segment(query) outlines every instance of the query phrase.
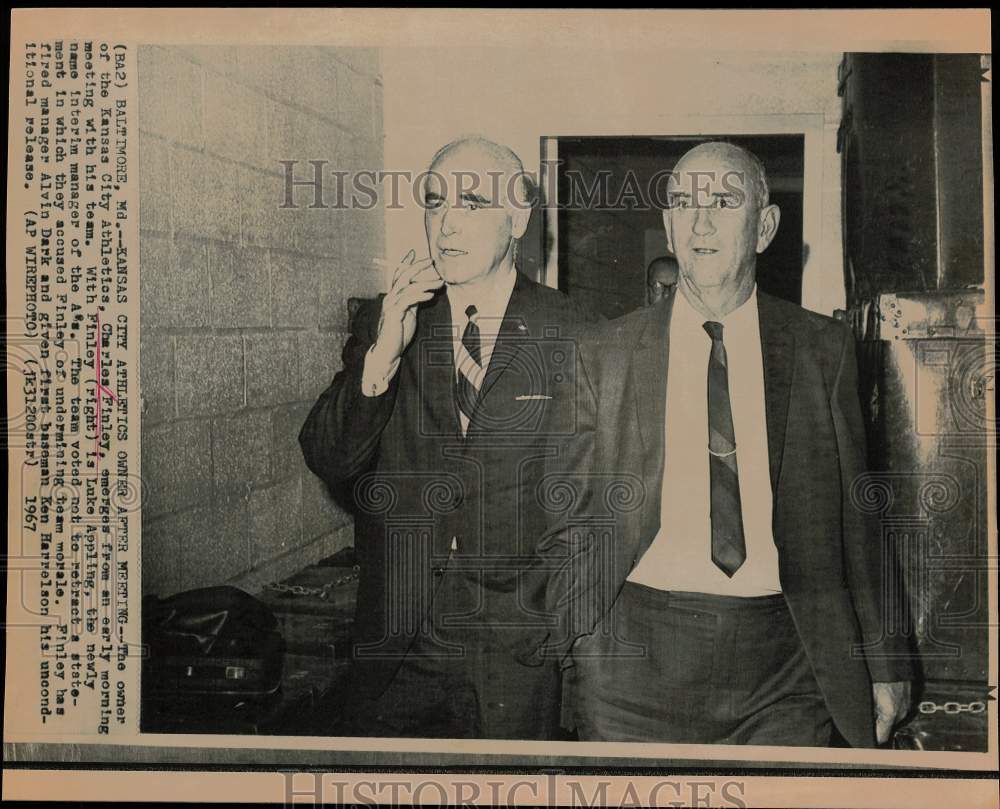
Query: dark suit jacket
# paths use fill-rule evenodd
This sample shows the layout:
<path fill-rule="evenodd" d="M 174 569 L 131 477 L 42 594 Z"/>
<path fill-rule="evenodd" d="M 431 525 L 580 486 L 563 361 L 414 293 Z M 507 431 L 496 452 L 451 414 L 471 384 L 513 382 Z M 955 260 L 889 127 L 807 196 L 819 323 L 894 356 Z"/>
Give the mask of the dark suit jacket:
<path fill-rule="evenodd" d="M 453 391 L 454 371 L 450 308 L 444 293 L 419 308 L 415 335 L 386 394 L 366 398 L 360 388 L 365 355 L 376 336 L 381 298 L 359 312 L 343 354 L 344 367 L 317 402 L 302 429 L 299 440 L 308 466 L 354 507 L 356 546 L 361 572 L 353 640 L 355 685 L 371 697 L 384 691 L 418 631 L 436 637 L 441 633 L 427 618 L 444 569 L 466 569 L 481 597 L 470 623 L 505 625 L 518 638 L 544 638 L 550 624 L 544 613 L 545 575 L 534 568 L 534 552 L 546 521 L 534 504 L 534 488 L 559 437 L 548 434 L 551 409 L 571 405 L 575 390 L 575 351 L 564 331 L 584 315 L 562 294 L 518 274 L 481 391 L 477 412 L 466 438 L 462 438 Z M 453 536 L 459 549 L 450 555 Z"/>
<path fill-rule="evenodd" d="M 809 658 L 838 729 L 853 746 L 874 746 L 871 682 L 912 679 L 910 661 L 898 639 L 883 636 L 882 603 L 883 546 L 878 525 L 851 501 L 852 484 L 865 470 L 866 458 L 853 337 L 846 325 L 758 291 L 770 472 L 774 500 L 773 525 L 782 588 Z M 657 304 L 616 320 L 596 325 L 580 347 L 577 438 L 545 478 L 550 489 L 562 475 L 576 496 L 542 546 L 542 555 L 562 562 L 562 573 L 551 578 L 548 608 L 561 617 L 561 627 L 536 654 L 563 654 L 576 637 L 593 631 L 596 622 L 607 613 L 626 578 L 658 531 L 664 458 L 665 394 L 673 295 Z"/>

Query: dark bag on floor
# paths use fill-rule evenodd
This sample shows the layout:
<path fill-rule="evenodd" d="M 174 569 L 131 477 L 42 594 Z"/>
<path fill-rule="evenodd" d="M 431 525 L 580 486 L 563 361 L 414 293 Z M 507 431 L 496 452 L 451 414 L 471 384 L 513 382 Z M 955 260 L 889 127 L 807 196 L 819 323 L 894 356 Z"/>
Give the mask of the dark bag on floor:
<path fill-rule="evenodd" d="M 244 702 L 267 703 L 278 694 L 281 682 L 285 644 L 272 611 L 256 598 L 234 587 L 220 586 L 182 592 L 164 599 L 150 596 L 143 601 L 143 641 L 148 653 L 143 662 L 143 699 L 164 703 L 170 710 L 214 712 L 218 709 L 231 709 Z"/>

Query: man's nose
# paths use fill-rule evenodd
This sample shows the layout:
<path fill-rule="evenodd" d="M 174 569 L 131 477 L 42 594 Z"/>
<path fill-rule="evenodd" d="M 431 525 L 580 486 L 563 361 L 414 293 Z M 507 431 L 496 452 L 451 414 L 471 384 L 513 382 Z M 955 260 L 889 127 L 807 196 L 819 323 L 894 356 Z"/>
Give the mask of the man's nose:
<path fill-rule="evenodd" d="M 708 206 L 698 206 L 695 210 L 695 216 L 692 228 L 695 235 L 708 235 L 715 232 L 714 222 L 711 210 Z"/>
<path fill-rule="evenodd" d="M 440 226 L 442 235 L 446 236 L 454 234 L 459 230 L 458 219 L 452 206 L 447 206 L 442 214 Z"/>

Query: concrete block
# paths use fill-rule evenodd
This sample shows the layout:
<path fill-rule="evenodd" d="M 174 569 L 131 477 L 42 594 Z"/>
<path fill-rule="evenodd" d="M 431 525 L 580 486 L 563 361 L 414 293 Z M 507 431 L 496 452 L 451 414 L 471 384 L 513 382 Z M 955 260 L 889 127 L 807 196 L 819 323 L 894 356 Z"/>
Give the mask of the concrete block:
<path fill-rule="evenodd" d="M 263 45 L 244 45 L 236 48 L 237 74 L 244 83 L 266 94 L 275 94 L 277 73 L 281 54 L 288 49 L 284 47 Z"/>
<path fill-rule="evenodd" d="M 181 577 L 184 589 L 190 589 L 221 585 L 251 569 L 248 506 L 244 499 L 231 498 L 212 505 L 172 516 L 172 520 L 180 550 Z"/>
<path fill-rule="evenodd" d="M 374 102 L 373 115 L 374 139 L 380 153 L 384 153 L 384 92 L 381 83 L 376 83 L 374 90 Z"/>
<path fill-rule="evenodd" d="M 182 590 L 181 557 L 180 544 L 177 532 L 173 530 L 173 515 L 155 520 L 147 520 L 144 513 L 141 548 L 142 594 L 165 597 Z"/>
<path fill-rule="evenodd" d="M 175 48 L 152 46 L 143 46 L 138 49 L 138 94 L 142 101 L 139 107 L 139 129 L 156 133 L 175 142 L 200 147 L 202 143 L 202 69 L 187 59 Z"/>
<path fill-rule="evenodd" d="M 321 329 L 346 329 L 348 325 L 347 312 L 347 301 L 349 297 L 374 297 L 378 292 L 381 281 L 381 270 L 376 264 L 358 259 L 341 261 L 325 260 L 318 261 L 320 291 L 319 298 L 319 323 Z"/>
<path fill-rule="evenodd" d="M 342 67 L 332 56 L 330 48 L 304 47 L 292 49 L 294 72 L 298 79 L 290 95 L 299 103 L 329 118 L 334 116 L 338 102 L 338 87 L 341 77 Z"/>
<path fill-rule="evenodd" d="M 333 52 L 336 58 L 359 73 L 373 77 L 381 73 L 380 52 L 378 48 L 350 47 L 336 47 Z"/>
<path fill-rule="evenodd" d="M 265 411 L 239 413 L 214 419 L 212 423 L 212 450 L 214 482 L 217 496 L 239 494 L 245 495 L 250 488 L 269 479 L 269 455 L 271 444 L 271 427 L 269 414 Z"/>
<path fill-rule="evenodd" d="M 178 412 L 181 416 L 215 414 L 234 411 L 244 406 L 244 372 L 242 340 L 238 335 L 223 335 L 200 334 L 178 336 L 176 340 L 175 357 Z"/>
<path fill-rule="evenodd" d="M 258 165 L 264 161 L 266 147 L 267 109 L 270 102 L 262 95 L 227 76 L 211 71 L 206 73 L 204 86 L 205 100 L 204 129 L 206 151 L 243 163 Z"/>
<path fill-rule="evenodd" d="M 314 332 L 302 332 L 298 335 L 300 367 L 300 399 L 313 404 L 319 396 L 331 383 L 335 374 L 343 367 L 342 354 L 348 335 L 346 331 Z M 346 324 L 346 305 L 344 318 Z"/>
<path fill-rule="evenodd" d="M 339 86 L 338 107 L 338 117 L 344 126 L 353 132 L 368 137 L 374 136 L 373 116 L 374 100 L 374 79 L 370 76 L 359 74 L 350 69 L 343 72 Z"/>
<path fill-rule="evenodd" d="M 301 495 L 300 480 L 294 479 L 252 492 L 250 500 L 252 564 L 256 566 L 268 560 L 286 553 L 300 546 L 301 542 Z"/>
<path fill-rule="evenodd" d="M 207 254 L 204 243 L 179 237 L 174 241 L 170 255 L 170 270 L 166 285 L 166 297 L 157 301 L 155 305 L 162 307 L 166 325 L 177 328 L 199 328 L 209 325 L 209 293 L 210 289 Z"/>
<path fill-rule="evenodd" d="M 329 57 L 329 48 L 313 47 L 282 47 L 274 50 L 270 58 L 270 91 L 275 98 L 286 100 L 292 106 L 298 106 L 327 114 L 335 107 L 337 96 L 337 63 Z"/>
<path fill-rule="evenodd" d="M 239 240 L 240 212 L 239 187 L 239 167 L 213 156 L 178 147 L 171 151 L 171 180 L 172 218 L 175 234 L 233 241 Z"/>
<path fill-rule="evenodd" d="M 292 333 L 273 332 L 266 334 L 247 335 L 243 338 L 246 362 L 246 379 L 247 403 L 249 407 L 259 407 L 297 400 L 298 364 L 296 335 Z"/>
<path fill-rule="evenodd" d="M 147 328 L 144 323 L 140 333 L 140 387 L 142 422 L 143 426 L 174 418 L 176 411 L 174 389 L 173 338 L 161 330 L 154 328 Z"/>
<path fill-rule="evenodd" d="M 170 158 L 172 221 L 177 234 L 188 236 L 205 235 L 206 192 L 205 174 L 206 170 L 206 158 L 203 154 L 184 148 L 173 147 Z"/>
<path fill-rule="evenodd" d="M 210 71 L 232 74 L 238 74 L 237 53 L 239 49 L 235 46 L 214 45 L 186 45 L 177 48 L 180 55 L 185 58 L 206 68 Z M 212 95 L 206 94 L 210 100 Z"/>
<path fill-rule="evenodd" d="M 151 517 L 204 503 L 211 497 L 212 486 L 210 425 L 205 420 L 187 420 L 150 426 L 144 429 L 141 447 L 141 466 L 146 495 L 143 507 L 143 515 Z"/>
<path fill-rule="evenodd" d="M 266 251 L 255 248 L 238 249 L 228 246 L 214 245 L 209 248 L 209 269 L 211 277 L 211 324 L 217 328 L 242 328 L 263 327 L 269 325 L 269 271 Z"/>
<path fill-rule="evenodd" d="M 203 178 L 203 199 L 202 204 L 203 218 L 194 231 L 208 238 L 221 241 L 238 242 L 240 238 L 241 212 L 240 183 L 241 167 L 234 164 L 210 155 L 206 155 L 202 164 Z"/>
<path fill-rule="evenodd" d="M 341 212 L 345 215 L 343 227 L 345 235 L 343 256 L 345 260 L 362 267 L 370 267 L 374 259 L 385 260 L 385 246 L 384 219 L 381 207 L 369 210 L 353 209 Z"/>
<path fill-rule="evenodd" d="M 244 244 L 268 248 L 293 249 L 296 241 L 296 223 L 300 214 L 297 210 L 280 208 L 285 198 L 285 177 L 248 168 L 240 168 L 240 181 L 241 232 Z"/>
<path fill-rule="evenodd" d="M 297 437 L 311 409 L 311 404 L 303 403 L 295 403 L 276 407 L 271 413 L 271 463 L 272 479 L 278 481 L 308 473 Z"/>
<path fill-rule="evenodd" d="M 270 560 L 254 568 L 248 573 L 233 581 L 233 585 L 251 592 L 258 591 L 270 583 L 283 580 L 300 571 L 305 567 L 324 559 L 353 543 L 353 525 L 350 525 L 312 541 L 288 553 Z"/>
<path fill-rule="evenodd" d="M 312 328 L 317 324 L 319 305 L 320 273 L 320 262 L 294 254 L 286 254 L 271 252 L 271 321 L 274 327 L 303 328 Z"/>
<path fill-rule="evenodd" d="M 377 129 L 373 119 L 373 130 L 365 136 L 359 135 L 352 139 L 356 163 L 358 170 L 372 171 L 377 172 L 384 167 L 384 160 L 383 156 L 384 146 L 379 124 Z M 367 204 L 370 193 L 366 190 L 362 198 Z M 366 177 L 364 185 L 369 186 L 374 184 Z M 400 181 L 400 194 L 401 196 L 405 185 Z M 379 210 L 383 207 L 380 203 L 372 206 Z M 406 193 L 412 196 L 412 192 L 407 188 Z"/>
<path fill-rule="evenodd" d="M 139 141 L 140 193 L 140 218 L 142 229 L 169 233 L 171 228 L 170 159 L 170 151 L 166 142 L 153 136 L 141 133 Z"/>
<path fill-rule="evenodd" d="M 340 258 L 343 253 L 345 237 L 344 230 L 345 211 L 332 208 L 326 209 L 314 209 L 307 206 L 296 211 L 296 248 L 301 252 L 319 258 Z"/>
<path fill-rule="evenodd" d="M 141 265 L 139 276 L 140 300 L 140 317 L 143 328 L 169 324 L 167 309 L 170 294 L 171 248 L 171 241 L 162 235 L 141 230 L 139 245 Z"/>
<path fill-rule="evenodd" d="M 295 168 L 297 178 L 309 180 L 313 179 L 313 168 L 307 161 L 318 160 L 327 160 L 326 170 L 331 171 L 344 168 L 341 151 L 343 139 L 348 136 L 330 122 L 306 110 L 292 110 L 292 117 L 294 130 L 292 143 L 293 153 L 290 158 L 299 161 Z M 312 204 L 313 198 L 311 190 L 303 186 L 296 194 L 301 194 L 302 200 L 296 199 L 297 204 Z M 326 194 L 326 203 L 331 205 L 335 203 L 335 188 L 331 185 Z"/>
<path fill-rule="evenodd" d="M 180 542 L 175 528 L 176 514 L 170 514 L 151 519 L 144 513 L 142 523 L 141 554 L 142 586 L 143 595 L 154 595 L 162 599 L 182 590 Z"/>
<path fill-rule="evenodd" d="M 349 523 L 352 517 L 333 500 L 325 483 L 309 471 L 302 476 L 302 525 L 303 539 L 307 541 L 328 533 Z"/>
<path fill-rule="evenodd" d="M 294 120 L 297 116 L 296 112 L 292 110 L 285 104 L 278 101 L 268 100 L 266 107 L 266 147 L 265 160 L 261 167 L 270 172 L 284 172 L 281 161 L 294 160 L 302 160 L 302 156 L 295 154 L 296 134 Z"/>

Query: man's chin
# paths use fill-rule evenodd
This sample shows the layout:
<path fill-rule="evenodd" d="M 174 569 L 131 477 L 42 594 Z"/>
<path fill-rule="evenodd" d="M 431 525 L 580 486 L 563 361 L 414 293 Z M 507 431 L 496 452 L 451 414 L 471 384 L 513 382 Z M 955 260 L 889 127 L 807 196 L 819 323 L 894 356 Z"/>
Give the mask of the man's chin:
<path fill-rule="evenodd" d="M 723 286 L 723 279 L 720 274 L 694 271 L 686 274 L 686 279 L 690 285 L 700 290 L 708 290 Z"/>
<path fill-rule="evenodd" d="M 439 274 L 448 286 L 462 285 L 479 278 L 487 274 L 482 270 L 453 258 L 448 260 L 435 262 L 435 266 Z"/>

